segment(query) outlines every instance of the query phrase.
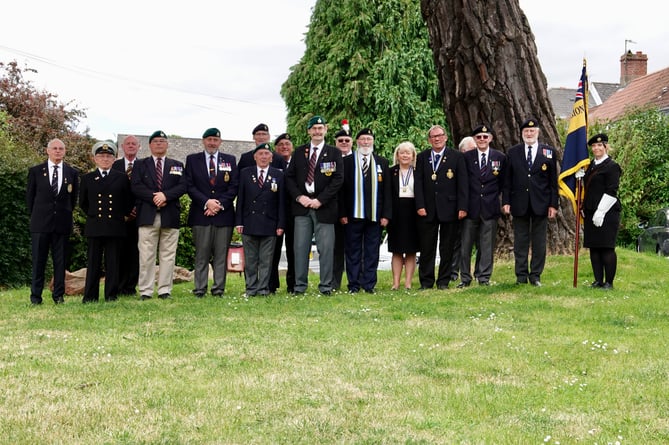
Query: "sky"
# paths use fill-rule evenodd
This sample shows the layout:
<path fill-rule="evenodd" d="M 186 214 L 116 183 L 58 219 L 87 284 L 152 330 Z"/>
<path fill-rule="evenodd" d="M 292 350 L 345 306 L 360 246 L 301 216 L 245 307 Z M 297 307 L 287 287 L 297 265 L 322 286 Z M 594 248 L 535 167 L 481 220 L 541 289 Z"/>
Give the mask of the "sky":
<path fill-rule="evenodd" d="M 3 8 L 3 23 L 0 27 L 0 61 L 7 63 L 14 60 L 39 72 L 25 75 L 36 87 L 57 95 L 61 102 L 70 103 L 87 114 L 79 129 L 98 139 L 116 139 L 117 134 L 149 134 L 158 129 L 170 135 L 199 138 L 208 127 L 219 127 L 225 140 L 251 140 L 251 130 L 260 122 L 268 124 L 273 137 L 286 130 L 286 107 L 280 95 L 280 87 L 305 51 L 304 39 L 316 0 L 278 0 L 161 2 L 153 0 L 121 0 L 103 3 L 78 0 L 61 0 L 57 2 L 24 0 L 12 2 L 11 8 Z M 620 58 L 626 50 L 641 51 L 648 55 L 648 74 L 669 67 L 669 30 L 660 2 L 653 0 L 622 1 L 618 0 L 564 0 L 558 1 L 520 0 L 520 5 L 527 17 L 536 40 L 539 60 L 550 87 L 576 88 L 585 56 L 591 81 L 617 83 L 620 76 Z"/>

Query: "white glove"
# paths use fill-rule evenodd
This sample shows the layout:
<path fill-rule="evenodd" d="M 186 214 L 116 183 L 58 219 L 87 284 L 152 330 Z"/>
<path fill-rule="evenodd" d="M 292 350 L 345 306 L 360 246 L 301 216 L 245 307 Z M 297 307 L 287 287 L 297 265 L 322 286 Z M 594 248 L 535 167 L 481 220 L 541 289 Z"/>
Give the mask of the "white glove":
<path fill-rule="evenodd" d="M 606 214 L 610 209 L 617 201 L 617 198 L 604 193 L 593 216 L 592 220 L 593 224 L 597 227 L 602 227 L 604 219 Z"/>

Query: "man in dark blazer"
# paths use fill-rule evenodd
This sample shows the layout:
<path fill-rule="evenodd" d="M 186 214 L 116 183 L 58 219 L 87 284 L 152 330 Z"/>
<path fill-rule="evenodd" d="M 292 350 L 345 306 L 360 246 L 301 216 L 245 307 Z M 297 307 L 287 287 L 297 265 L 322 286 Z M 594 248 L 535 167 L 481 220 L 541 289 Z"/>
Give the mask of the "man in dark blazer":
<path fill-rule="evenodd" d="M 46 147 L 48 160 L 29 169 L 26 196 L 27 209 L 30 216 L 30 223 L 32 258 L 32 276 L 30 300 L 32 304 L 41 304 L 47 258 L 50 250 L 52 255 L 54 284 L 52 298 L 56 304 L 64 303 L 66 255 L 66 244 L 73 227 L 73 211 L 78 196 L 79 180 L 77 171 L 63 161 L 66 151 L 64 143 L 58 139 L 52 139 Z"/>
<path fill-rule="evenodd" d="M 240 173 L 236 218 L 236 229 L 242 236 L 245 259 L 245 272 L 246 296 L 253 296 L 257 295 L 266 296 L 270 294 L 269 283 L 272 262 L 276 245 L 276 237 L 283 234 L 285 226 L 285 204 L 284 175 L 282 170 L 269 166 L 273 155 L 269 143 L 263 143 L 256 147 L 254 155 L 256 162 L 256 166 L 244 168 Z"/>
<path fill-rule="evenodd" d="M 435 125 L 428 132 L 428 140 L 432 147 L 417 154 L 415 174 L 415 198 L 417 211 L 420 249 L 419 270 L 420 289 L 431 289 L 435 283 L 435 262 L 437 243 L 439 238 L 440 263 L 436 282 L 438 289 L 447 289 L 451 278 L 450 270 L 458 228 L 459 221 L 466 217 L 468 201 L 468 181 L 463 154 L 446 146 L 447 137 L 443 127 Z"/>
<path fill-rule="evenodd" d="M 263 123 L 259 123 L 252 131 L 252 136 L 255 146 L 257 146 L 263 143 L 270 143 L 271 137 L 268 126 Z M 239 171 L 247 167 L 255 166 L 256 162 L 254 158 L 255 148 L 241 154 L 238 166 Z M 286 166 L 283 157 L 276 152 L 273 151 L 271 165 L 276 168 L 285 170 Z"/>
<path fill-rule="evenodd" d="M 211 295 L 222 296 L 225 291 L 227 272 L 227 256 L 235 220 L 234 202 L 238 189 L 238 171 L 235 157 L 218 151 L 221 145 L 221 134 L 217 128 L 209 128 L 203 134 L 204 151 L 188 155 L 186 159 L 186 181 L 191 202 L 188 218 L 188 224 L 192 229 L 195 248 L 194 281 L 193 294 L 200 299 L 207 293 L 210 259 L 212 265 L 214 282 L 211 287 Z"/>
<path fill-rule="evenodd" d="M 480 285 L 485 286 L 489 285 L 493 269 L 494 251 L 497 233 L 497 221 L 501 213 L 501 204 L 500 200 L 506 168 L 506 158 L 505 154 L 490 147 L 493 137 L 490 127 L 484 125 L 480 125 L 471 132 L 477 149 L 464 152 L 465 164 L 467 169 L 469 184 L 469 200 L 467 217 L 462 221 L 461 249 L 460 256 L 461 260 L 460 269 L 461 283 L 457 286 L 461 288 L 469 286 L 472 280 L 471 267 L 471 257 L 473 246 L 476 246 L 477 252 L 475 263 L 474 276 Z"/>
<path fill-rule="evenodd" d="M 546 251 L 547 218 L 554 219 L 559 205 L 558 196 L 557 173 L 554 147 L 538 142 L 540 128 L 537 120 L 531 117 L 521 124 L 523 142 L 510 148 L 507 154 L 507 169 L 503 191 L 503 213 L 513 215 L 514 237 L 514 253 L 516 284 L 523 284 L 529 282 L 535 286 L 541 286 L 540 278 L 545 265 Z M 528 268 L 528 261 L 530 246 L 532 251 L 531 263 Z"/>
<path fill-rule="evenodd" d="M 138 228 L 135 220 L 136 216 L 136 210 L 133 205 L 133 209 L 126 219 L 126 235 L 120 241 L 120 249 L 119 256 L 124 260 L 120 262 L 119 273 L 119 295 L 136 295 L 136 288 L 138 280 L 139 272 Z M 127 135 L 121 143 L 121 148 L 123 152 L 123 157 L 115 161 L 112 166 L 112 169 L 126 174 L 130 181 L 134 167 L 134 163 L 138 160 L 137 154 L 140 149 L 140 144 L 138 138 L 133 135 Z"/>
<path fill-rule="evenodd" d="M 388 160 L 374 153 L 374 136 L 371 129 L 364 128 L 356 135 L 357 149 L 353 155 L 344 158 L 344 183 L 340 190 L 340 221 L 345 230 L 345 259 L 349 293 L 358 293 L 361 289 L 368 293 L 375 293 L 382 228 L 387 226 L 392 216 L 392 204 L 391 185 Z"/>
<path fill-rule="evenodd" d="M 159 273 L 157 287 L 158 296 L 163 299 L 170 298 L 173 282 L 173 277 L 179 234 L 181 205 L 179 199 L 187 190 L 183 163 L 167 157 L 168 141 L 166 134 L 161 131 L 155 131 L 149 138 L 149 148 L 152 155 L 137 162 L 133 170 L 131 185 L 132 191 L 136 199 L 140 262 L 140 266 L 138 286 L 141 300 L 151 299 L 154 290 L 156 257 L 159 250 Z"/>
<path fill-rule="evenodd" d="M 103 274 L 102 261 L 104 256 L 104 274 L 105 278 L 104 293 L 106 302 L 116 300 L 118 295 L 120 278 L 119 269 L 121 261 L 120 251 L 121 241 L 126 235 L 125 221 L 132 210 L 134 203 L 130 188 L 130 182 L 125 172 L 120 172 L 111 168 L 116 156 L 116 148 L 112 142 L 103 141 L 95 143 L 92 149 L 93 158 L 97 168 L 92 172 L 83 175 L 81 179 L 79 204 L 86 217 L 86 222 L 84 234 L 88 240 L 88 250 L 87 267 L 83 303 L 99 301 L 99 290 L 100 278 Z"/>
<path fill-rule="evenodd" d="M 315 239 L 319 255 L 320 276 L 319 291 L 326 296 L 332 292 L 333 270 L 334 225 L 338 217 L 338 193 L 343 181 L 343 165 L 341 153 L 336 147 L 324 143 L 327 132 L 327 122 L 318 114 L 309 120 L 307 126 L 310 142 L 296 149 L 289 167 L 286 172 L 286 188 L 292 201 L 295 229 L 295 262 L 296 280 L 294 292 L 302 295 L 308 288 L 309 257 L 312 237 Z"/>

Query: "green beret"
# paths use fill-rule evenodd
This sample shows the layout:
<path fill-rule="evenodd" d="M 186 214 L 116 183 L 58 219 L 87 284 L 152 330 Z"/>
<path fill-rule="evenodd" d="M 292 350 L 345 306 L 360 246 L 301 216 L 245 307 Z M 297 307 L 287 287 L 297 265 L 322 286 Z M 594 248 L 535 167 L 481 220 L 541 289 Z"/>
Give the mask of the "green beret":
<path fill-rule="evenodd" d="M 604 143 L 608 142 L 608 137 L 605 133 L 601 133 L 595 135 L 588 140 L 588 146 L 590 146 L 596 143 Z"/>
<path fill-rule="evenodd" d="M 212 136 L 221 138 L 220 137 L 220 131 L 216 128 L 208 128 L 203 134 L 202 138 L 204 139 Z"/>
<path fill-rule="evenodd" d="M 287 140 L 292 141 L 291 136 L 287 133 L 282 133 L 275 139 L 274 143 L 275 147 L 279 142 L 283 140 Z"/>
<path fill-rule="evenodd" d="M 321 124 L 325 125 L 327 122 L 324 118 L 318 115 L 315 115 L 309 120 L 307 125 L 307 129 L 311 129 L 314 125 Z"/>
<path fill-rule="evenodd" d="M 167 139 L 167 137 L 166 135 L 163 131 L 159 130 L 158 130 L 151 134 L 151 135 L 149 138 L 149 143 L 151 143 L 153 139 L 158 138 L 163 138 Z"/>
<path fill-rule="evenodd" d="M 254 154 L 260 150 L 267 150 L 271 152 L 272 151 L 271 147 L 269 143 L 262 143 L 257 146 L 256 146 L 254 150 Z"/>
<path fill-rule="evenodd" d="M 369 128 L 363 128 L 357 133 L 356 138 L 357 139 L 364 135 L 366 135 L 374 137 L 374 135 L 371 129 Z"/>
<path fill-rule="evenodd" d="M 521 130 L 522 130 L 526 128 L 539 128 L 539 124 L 537 120 L 533 118 L 529 118 L 521 124 Z"/>
<path fill-rule="evenodd" d="M 116 156 L 117 150 L 116 145 L 109 141 L 100 141 L 95 144 L 92 148 L 92 155 L 103 154 L 111 154 Z"/>
<path fill-rule="evenodd" d="M 263 123 L 259 123 L 253 130 L 252 133 L 254 136 L 257 132 L 262 131 L 269 132 L 269 129 L 267 125 Z"/>
<path fill-rule="evenodd" d="M 472 130 L 471 136 L 474 136 L 478 134 L 483 133 L 491 134 L 491 131 L 489 127 L 485 125 L 480 125 L 478 126 Z"/>

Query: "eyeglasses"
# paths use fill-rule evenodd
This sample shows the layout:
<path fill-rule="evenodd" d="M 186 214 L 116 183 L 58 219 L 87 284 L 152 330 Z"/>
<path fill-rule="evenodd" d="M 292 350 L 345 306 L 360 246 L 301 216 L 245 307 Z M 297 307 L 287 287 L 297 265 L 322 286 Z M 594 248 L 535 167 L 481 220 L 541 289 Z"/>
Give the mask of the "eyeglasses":
<path fill-rule="evenodd" d="M 479 134 L 474 137 L 477 139 L 487 140 L 489 137 L 489 135 L 485 134 Z"/>
<path fill-rule="evenodd" d="M 343 139 L 337 139 L 337 142 L 340 143 L 351 143 L 352 141 L 352 139 L 345 139 L 341 138 Z"/>
<path fill-rule="evenodd" d="M 430 136 L 431 139 L 441 138 L 439 137 L 443 137 L 446 135 L 443 133 L 439 134 L 433 135 Z"/>

